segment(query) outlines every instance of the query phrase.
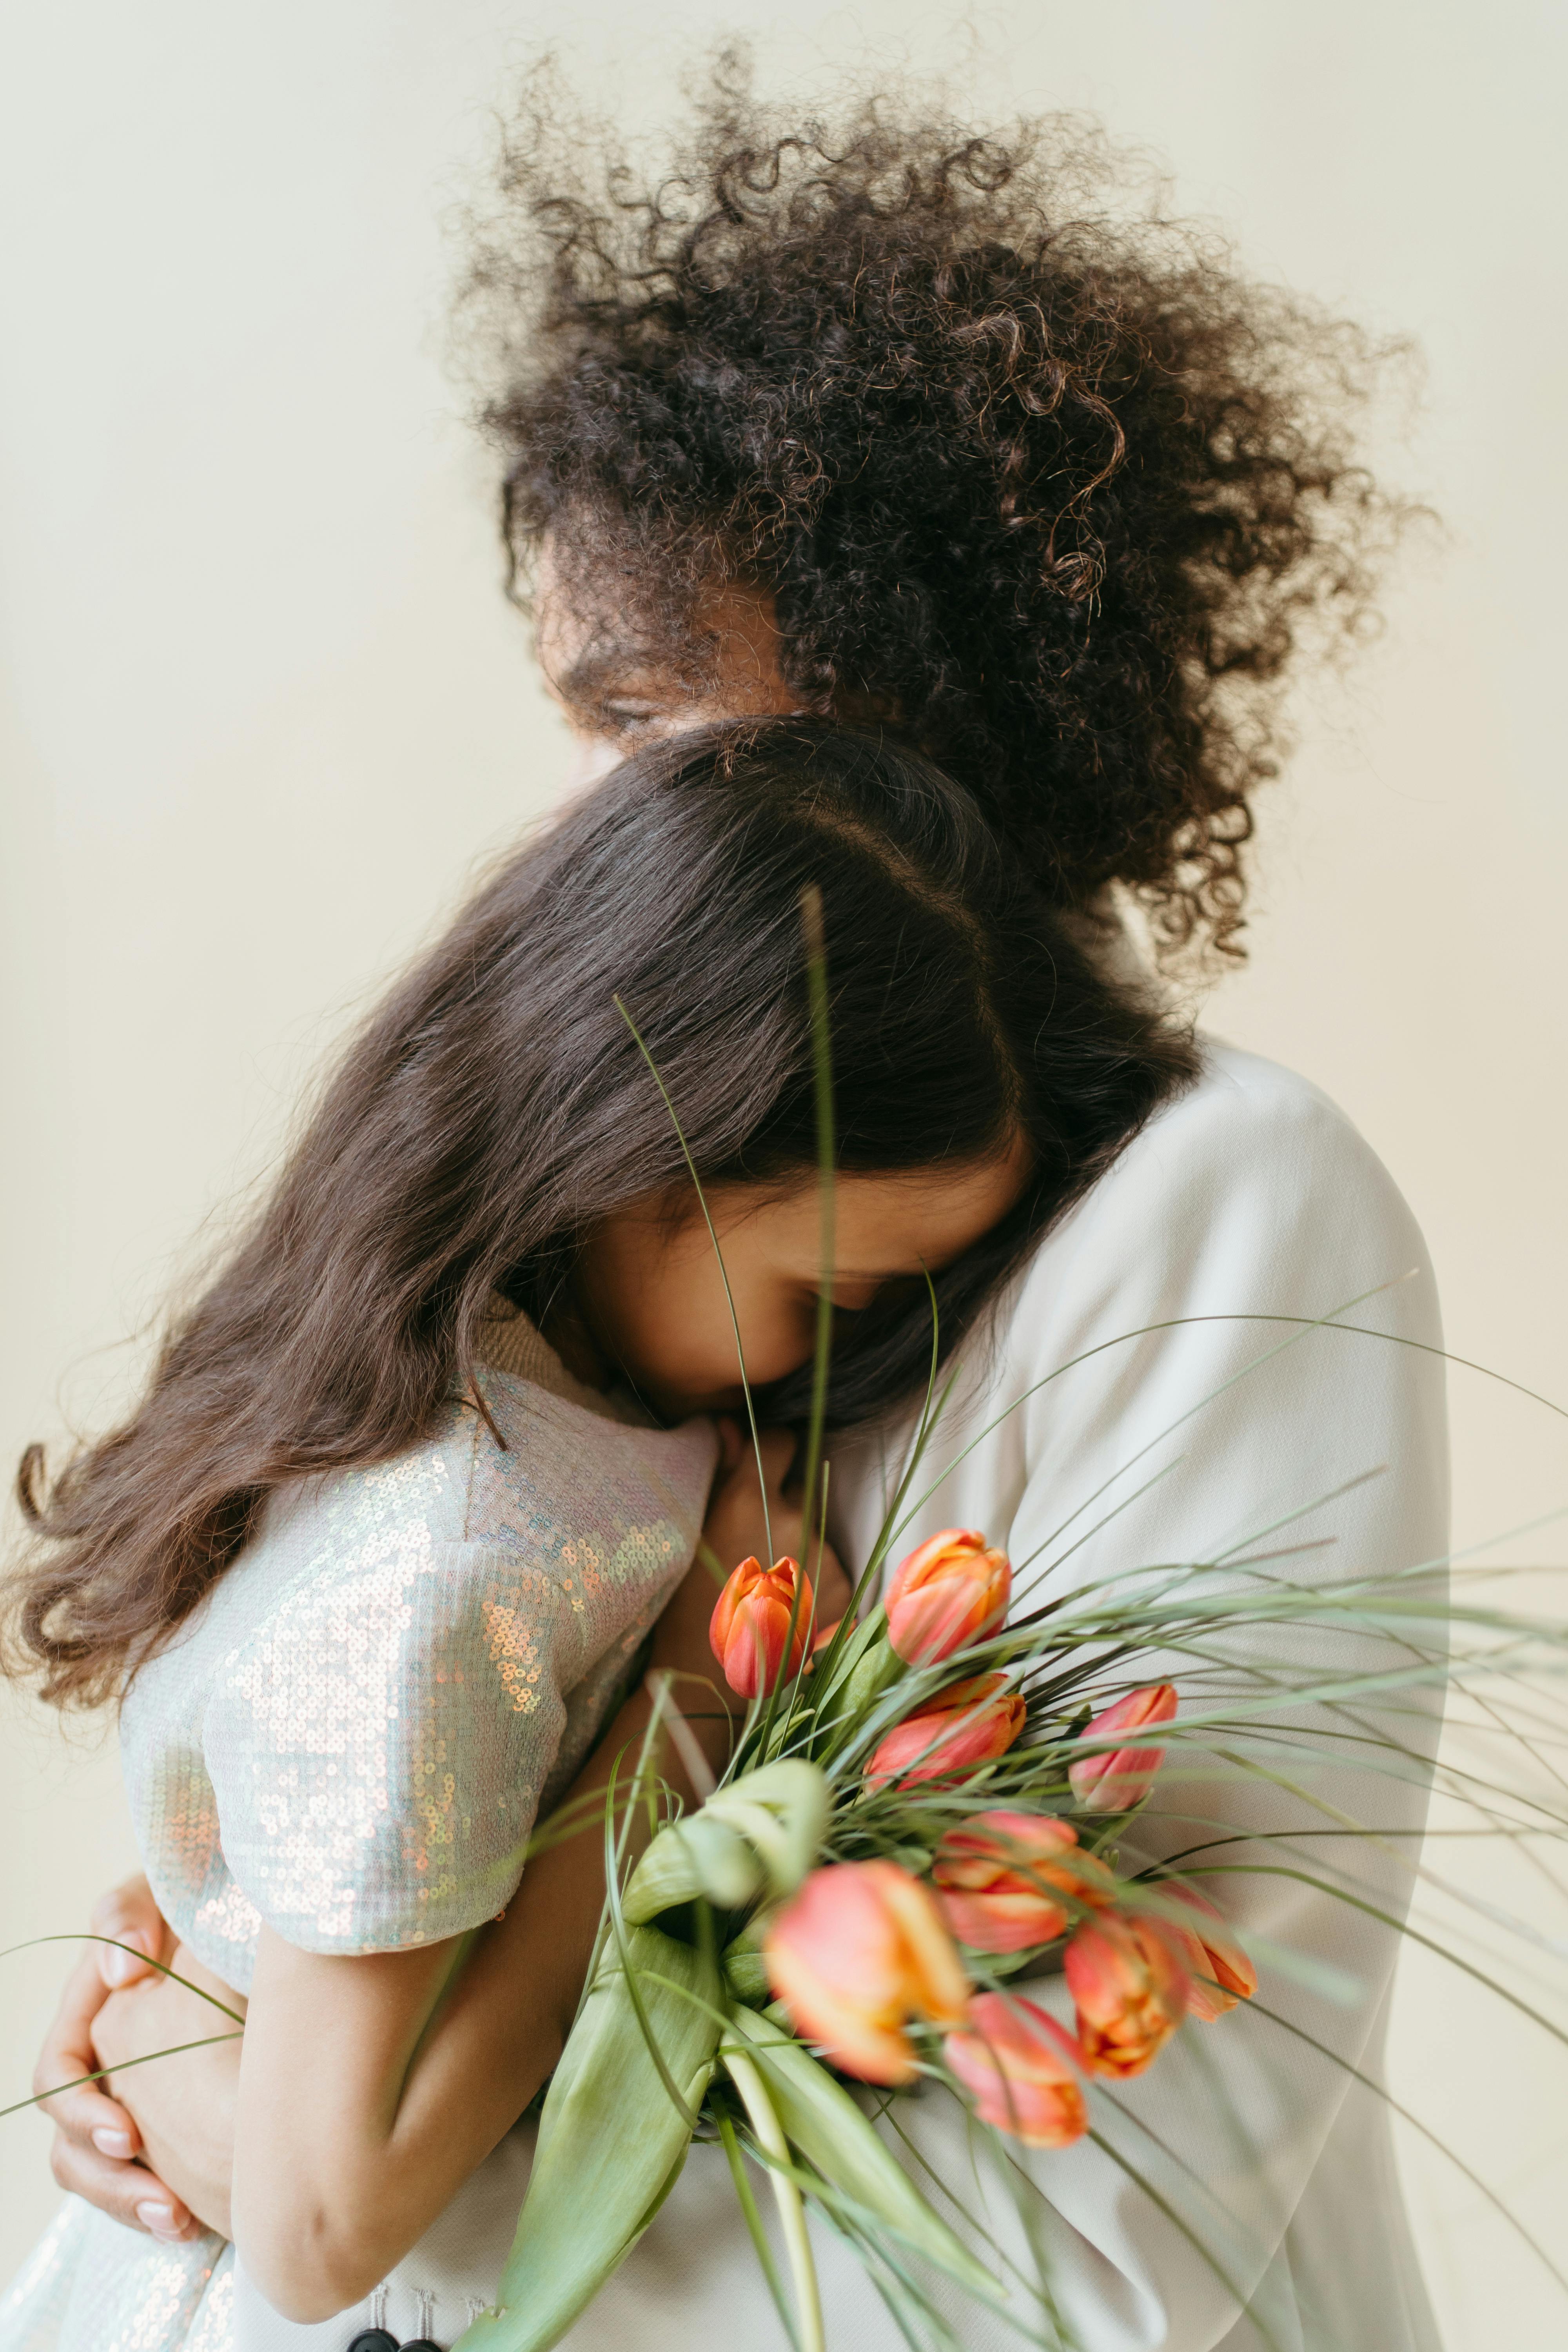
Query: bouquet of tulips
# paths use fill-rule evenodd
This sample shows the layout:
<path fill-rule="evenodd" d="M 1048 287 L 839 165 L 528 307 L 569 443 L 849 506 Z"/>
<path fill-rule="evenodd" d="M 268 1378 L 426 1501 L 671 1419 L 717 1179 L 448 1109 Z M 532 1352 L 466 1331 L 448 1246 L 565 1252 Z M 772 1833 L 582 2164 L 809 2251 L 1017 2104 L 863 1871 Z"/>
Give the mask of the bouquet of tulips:
<path fill-rule="evenodd" d="M 978 1532 L 949 1528 L 910 1553 L 868 1614 L 816 1633 L 810 1580 L 793 1559 L 743 1561 L 726 1580 L 712 1618 L 711 1643 L 729 1685 L 749 1703 L 731 1767 L 697 1811 L 666 1817 L 623 1886 L 612 1851 L 608 1913 L 596 1970 L 543 2108 L 534 2173 L 495 2310 L 476 2322 L 463 2347 L 539 2352 L 557 2341 L 634 2243 L 679 2173 L 694 2134 L 721 2140 L 790 2334 L 805 2348 L 823 2342 L 803 2197 L 813 2199 L 871 2260 L 900 2269 L 916 2256 L 993 2303 L 1005 2292 L 916 2188 L 847 2084 L 945 2084 L 982 2127 L 1037 2148 L 1063 2148 L 1089 2129 L 1088 2084 L 1142 2073 L 1188 2017 L 1212 2021 L 1257 1989 L 1253 1965 L 1210 1904 L 1181 1878 L 1119 1875 L 1117 1843 L 1164 1760 L 1157 1736 L 1177 1713 L 1171 1684 L 1131 1688 L 1097 1714 L 1071 1696 L 1079 1641 L 1048 1616 L 1007 1627 L 1012 1569 Z M 784 2303 L 742 2159 L 744 2149 L 768 2170 L 794 2278 L 793 2309 Z M 1008 1980 L 1055 1963 L 1064 1970 L 1078 2018 L 1074 2036 Z"/>
<path fill-rule="evenodd" d="M 910 2339 L 956 2343 L 918 2276 L 923 2263 L 1003 2314 L 1026 2342 L 1062 2344 L 1047 2294 L 1035 2315 L 964 2244 L 899 2162 L 870 2111 L 915 2091 L 956 2097 L 979 2137 L 1051 2152 L 1089 2130 L 1091 2099 L 1150 2068 L 1186 2020 L 1209 2024 L 1258 1990 L 1253 1961 L 1201 1890 L 1172 1864 L 1136 1861 L 1128 1832 L 1175 1742 L 1215 1773 L 1297 1789 L 1348 1733 L 1361 1769 L 1430 1779 L 1430 1692 L 1503 1671 L 1560 1674 L 1568 1646 L 1563 1629 L 1452 1601 L 1426 1568 L 1310 1588 L 1275 1572 L 1286 1549 L 1152 1565 L 1036 1606 L 981 1533 L 952 1528 L 925 1540 L 881 1580 L 910 1517 L 910 1491 L 942 1412 L 933 1327 L 931 1381 L 898 1490 L 845 1617 L 818 1630 L 810 1580 L 794 1559 L 745 1559 L 724 1579 L 710 1628 L 715 1658 L 747 1709 L 718 1784 L 665 1686 L 629 1785 L 605 1807 L 606 1903 L 595 1962 L 542 2111 L 531 2180 L 494 2307 L 472 2323 L 458 2352 L 548 2352 L 647 2229 L 698 2137 L 722 2145 L 760 2263 L 795 2352 L 822 2352 L 824 2325 L 805 2211 L 807 2200 L 865 2262 Z M 831 1332 L 834 1139 L 820 917 L 805 912 L 816 1040 L 823 1275 L 803 1487 L 816 1508 Z M 1568 1834 L 1557 1800 L 1438 1765 L 1438 1801 L 1521 1835 Z M 684 1811 L 656 1771 L 661 1714 L 704 1801 Z M 1191 1660 L 1204 1695 L 1180 1709 L 1173 1684 L 1127 1675 L 1138 1658 Z M 768 2179 L 794 2287 L 786 2294 L 745 2159 Z M 1291 1853 L 1289 1874 L 1365 1909 L 1359 1896 L 1309 1853 Z M 1074 2032 L 1019 1987 L 1050 1971 L 1066 1979 Z M 654 1834 L 631 1864 L 628 1826 L 641 1812 Z M 623 1005 L 683 1146 L 676 1107 Z M 1311 1960 L 1269 1948 L 1270 1964 L 1310 1973 Z M 1325 1805 L 1339 1834 L 1377 1836 Z M 562 1816 L 542 1839 L 580 1829 Z"/>

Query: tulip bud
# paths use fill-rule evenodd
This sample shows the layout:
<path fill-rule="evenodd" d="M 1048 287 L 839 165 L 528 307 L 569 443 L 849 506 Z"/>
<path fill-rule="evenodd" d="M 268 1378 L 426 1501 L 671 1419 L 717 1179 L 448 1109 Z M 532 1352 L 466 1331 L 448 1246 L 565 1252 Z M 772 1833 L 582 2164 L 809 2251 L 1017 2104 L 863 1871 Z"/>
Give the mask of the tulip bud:
<path fill-rule="evenodd" d="M 1023 1729 L 1026 1708 L 1021 1695 L 1005 1688 L 1005 1676 L 998 1673 L 966 1679 L 940 1693 L 891 1730 L 879 1744 L 866 1767 L 866 1780 L 874 1783 L 898 1779 L 907 1783 L 949 1777 L 1005 1753 Z"/>
<path fill-rule="evenodd" d="M 1121 1812 L 1131 1810 L 1147 1792 L 1164 1758 L 1163 1747 L 1106 1748 L 1070 1765 L 1068 1777 L 1076 1799 L 1088 1811 Z M 1087 1740 L 1109 1740 L 1121 1731 L 1135 1731 L 1173 1719 L 1178 1708 L 1174 1686 L 1167 1683 L 1133 1691 L 1092 1718 L 1080 1737 Z"/>
<path fill-rule="evenodd" d="M 710 1621 L 710 1645 L 731 1687 L 748 1700 L 765 1693 L 798 1670 L 810 1633 L 814 1602 L 811 1584 L 793 1558 L 784 1557 L 766 1571 L 753 1556 L 741 1562 L 724 1585 Z M 793 1639 L 790 1633 L 792 1612 L 795 1620 Z M 799 1606 L 795 1606 L 796 1585 L 800 1588 Z"/>
<path fill-rule="evenodd" d="M 1107 1912 L 1079 1929 L 1065 1949 L 1064 1972 L 1076 2006 L 1079 2045 L 1090 2072 L 1120 2080 L 1134 2076 L 1146 2069 L 1177 2029 L 1186 2011 L 1190 1988 L 1174 1939 L 1157 1920 Z"/>
<path fill-rule="evenodd" d="M 1019 1998 L 983 1992 L 971 2001 L 965 2028 L 945 2038 L 944 2053 L 948 2064 L 972 2095 L 978 2118 L 1032 2147 L 1063 2147 L 1080 2138 L 1089 2126 L 1080 2054 L 1067 2033 L 1039 2006 Z"/>
<path fill-rule="evenodd" d="M 1085 1908 L 1104 1906 L 1114 1899 L 1117 1881 L 1095 1857 L 1076 1852 L 1077 1833 L 1071 1825 L 1047 1815 L 997 1810 L 979 1813 L 945 1833 L 937 1850 L 932 1873 L 943 1917 L 959 1943 L 987 1953 L 1013 1952 L 1048 1942 L 1064 1933 Z"/>
<path fill-rule="evenodd" d="M 898 1864 L 878 1860 L 819 1867 L 771 1924 L 764 1945 L 770 1981 L 800 2032 L 819 2043 L 835 2064 L 864 2080 L 890 2084 L 909 2081 L 916 2072 L 915 2053 L 903 2028 L 912 2017 L 952 2027 L 963 2020 L 968 1990 L 963 1969 L 929 1891 Z"/>
<path fill-rule="evenodd" d="M 1194 1914 L 1191 1925 L 1168 1919 L 1161 1923 L 1174 1939 L 1189 1978 L 1188 2013 L 1202 2021 L 1212 2021 L 1257 1992 L 1258 1979 L 1254 1967 L 1215 1908 L 1205 1898 L 1188 1886 L 1170 1882 L 1159 1890 L 1177 1898 Z"/>
<path fill-rule="evenodd" d="M 1005 1553 L 986 1547 L 979 1532 L 948 1528 L 926 1540 L 904 1559 L 889 1581 L 883 1600 L 892 1648 L 906 1663 L 934 1664 L 1000 1626 L 1005 1618 L 1011 1590 L 1011 1566 Z"/>

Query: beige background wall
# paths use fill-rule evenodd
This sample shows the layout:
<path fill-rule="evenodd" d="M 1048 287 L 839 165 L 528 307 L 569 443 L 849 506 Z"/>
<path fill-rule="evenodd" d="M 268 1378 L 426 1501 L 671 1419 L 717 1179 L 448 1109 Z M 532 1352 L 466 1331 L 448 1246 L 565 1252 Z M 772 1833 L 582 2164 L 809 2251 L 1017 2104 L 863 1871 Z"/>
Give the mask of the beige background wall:
<path fill-rule="evenodd" d="M 135 1360 L 122 1343 L 188 1255 L 192 1232 L 268 1160 L 300 1075 L 495 845 L 557 789 L 564 748 L 499 593 L 482 463 L 466 442 L 437 360 L 446 252 L 436 224 L 484 143 L 484 111 L 532 38 L 560 37 L 569 62 L 658 112 L 677 49 L 722 26 L 756 30 L 770 79 L 807 84 L 865 47 L 943 67 L 993 106 L 1085 105 L 1171 161 L 1180 205 L 1232 226 L 1250 263 L 1426 347 L 1427 386 L 1393 467 L 1442 509 L 1447 542 L 1415 552 L 1387 605 L 1389 633 L 1346 688 L 1320 684 L 1301 702 L 1300 754 L 1268 809 L 1251 969 L 1218 992 L 1210 1024 L 1307 1071 L 1348 1107 L 1405 1187 L 1435 1247 L 1455 1348 L 1568 1399 L 1560 1218 L 1565 1145 L 1562 664 L 1565 351 L 1558 220 L 1565 19 L 1545 4 L 1321 0 L 1310 10 L 1241 0 L 1008 0 L 957 32 L 951 11 L 869 0 L 850 16 L 796 11 L 790 44 L 766 33 L 773 7 L 597 0 L 274 0 L 265 10 L 87 0 L 14 20 L 0 100 L 5 836 L 0 1452 L 109 1408 Z M 1395 2053 L 1396 2091 L 1558 2246 L 1568 2181 L 1563 2074 L 1500 2006 L 1425 1960 L 1405 1970 Z M 110 1743 L 64 1745 L 52 1720 L 0 1699 L 0 1903 L 6 1939 L 78 1926 L 92 1892 L 132 1860 Z M 1562 2340 L 1565 2310 L 1473 2190 L 1415 2142 L 1408 2164 L 1422 2241 L 1453 2352 Z M 1568 1499 L 1568 1449 L 1549 1420 L 1458 1380 L 1459 1541 L 1478 1540 Z M 0 2122 L 0 2273 L 10 2269 L 51 2205 L 42 2124 Z M 0 1961 L 0 2103 L 21 2095 L 60 1954 Z M 1444 1871 L 1552 1926 L 1538 1881 L 1472 1849 L 1444 1849 Z"/>

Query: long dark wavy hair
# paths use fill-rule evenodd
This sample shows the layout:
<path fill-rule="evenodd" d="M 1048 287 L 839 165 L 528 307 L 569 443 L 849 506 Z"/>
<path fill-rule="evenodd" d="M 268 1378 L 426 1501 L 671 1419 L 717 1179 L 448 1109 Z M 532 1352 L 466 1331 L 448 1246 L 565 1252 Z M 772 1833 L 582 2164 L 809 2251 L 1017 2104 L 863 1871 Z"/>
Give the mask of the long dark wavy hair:
<path fill-rule="evenodd" d="M 1016 1209 L 936 1282 L 942 1347 L 951 1350 L 1030 1241 L 1089 1185 L 1194 1066 L 1190 1046 L 1155 1014 L 1096 975 L 1020 863 L 1001 850 L 970 795 L 913 750 L 803 718 L 724 728 L 644 751 L 506 862 L 370 1020 L 342 1062 L 267 1203 L 203 1297 L 171 1330 L 141 1403 L 122 1426 L 79 1454 L 47 1486 L 37 1448 L 23 1462 L 20 1489 L 37 1538 L 15 1592 L 13 1655 L 57 1701 L 103 1699 L 188 1615 L 242 1547 L 267 1496 L 287 1481 L 392 1457 L 419 1441 L 472 1372 L 479 1330 L 500 1292 L 538 1321 L 569 1279 L 581 1236 L 609 1213 L 689 1181 L 677 1136 L 615 999 L 631 1010 L 678 1109 L 702 1181 L 784 1180 L 815 1164 L 815 1112 L 801 894 L 819 890 L 826 944 L 839 1165 L 878 1172 L 974 1160 L 1024 1130 L 1033 1171 Z M 848 1318 L 833 1378 L 833 1417 L 855 1420 L 904 1395 L 922 1378 L 931 1346 L 929 1304 L 920 1285 Z M 799 1412 L 798 1381 L 763 1400 L 775 1419 Z"/>
<path fill-rule="evenodd" d="M 1079 120 L 1048 118 L 984 137 L 917 97 L 874 97 L 816 118 L 767 109 L 734 54 L 720 57 L 671 161 L 646 165 L 611 131 L 584 123 L 548 69 L 531 79 L 505 132 L 498 201 L 475 230 L 467 335 L 483 424 L 502 459 L 501 524 L 513 593 L 523 602 L 546 541 L 556 591 L 637 632 L 645 654 L 700 686 L 700 598 L 718 579 L 743 579 L 773 599 L 785 679 L 803 709 L 892 719 L 971 790 L 1056 903 L 1089 908 L 1118 882 L 1144 904 L 1161 952 L 1237 952 L 1253 793 L 1281 757 L 1280 684 L 1295 654 L 1345 642 L 1365 625 L 1379 558 L 1402 513 L 1355 462 L 1350 430 L 1390 351 L 1280 290 L 1247 282 L 1218 241 L 1172 223 L 1136 184 L 1147 173 Z"/>

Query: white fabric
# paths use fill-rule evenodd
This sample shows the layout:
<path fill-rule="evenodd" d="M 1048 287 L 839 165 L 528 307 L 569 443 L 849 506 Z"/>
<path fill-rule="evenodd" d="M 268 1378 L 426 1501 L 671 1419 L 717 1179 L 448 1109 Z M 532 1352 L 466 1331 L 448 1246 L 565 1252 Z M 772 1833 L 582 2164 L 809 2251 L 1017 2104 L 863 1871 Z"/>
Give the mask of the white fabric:
<path fill-rule="evenodd" d="M 161 1909 L 180 1939 L 231 1986 L 247 1990 L 262 1920 L 300 1950 L 350 1954 L 410 1948 L 476 1928 L 511 1898 L 537 1812 L 563 1793 L 600 1733 L 645 1636 L 691 1561 L 710 1485 L 718 1439 L 706 1420 L 668 1430 L 628 1424 L 561 1393 L 558 1381 L 485 1369 L 474 1376 L 486 1410 L 452 1399 L 427 1437 L 391 1460 L 297 1483 L 271 1496 L 254 1535 L 173 1643 L 140 1668 L 121 1712 L 121 1751 L 140 1850 Z M 532 1328 L 518 1319 L 490 1330 L 534 1370 L 555 1363 Z"/>

